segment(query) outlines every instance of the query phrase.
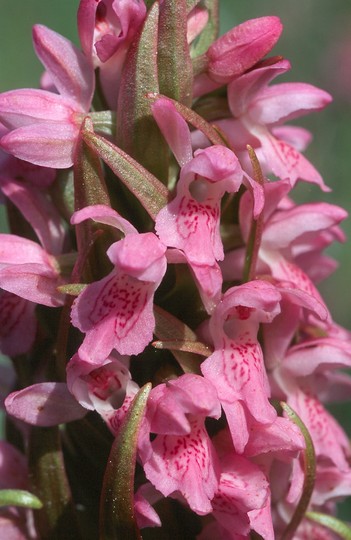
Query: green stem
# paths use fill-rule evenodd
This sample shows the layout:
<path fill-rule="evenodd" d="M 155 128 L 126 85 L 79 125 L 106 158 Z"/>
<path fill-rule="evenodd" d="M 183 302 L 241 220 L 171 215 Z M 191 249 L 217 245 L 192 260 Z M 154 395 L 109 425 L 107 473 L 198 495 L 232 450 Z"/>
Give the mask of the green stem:
<path fill-rule="evenodd" d="M 43 503 L 43 508 L 35 513 L 34 517 L 36 526 L 41 540 L 77 540 L 81 538 L 68 482 L 65 471 L 58 427 L 44 428 L 32 426 L 29 439 L 28 457 L 30 474 L 31 490 Z"/>
<path fill-rule="evenodd" d="M 314 512 L 306 512 L 306 518 L 312 521 L 321 525 L 326 528 L 335 533 L 343 540 L 351 540 L 351 527 L 342 521 L 332 516 L 325 514 Z"/>
<path fill-rule="evenodd" d="M 286 413 L 289 419 L 298 426 L 304 438 L 306 446 L 304 457 L 304 469 L 305 475 L 302 494 L 298 504 L 292 517 L 281 537 L 281 540 L 291 540 L 305 515 L 311 499 L 314 488 L 316 471 L 316 462 L 314 446 L 312 439 L 305 425 L 297 414 L 285 403 L 281 401 L 281 406 Z"/>

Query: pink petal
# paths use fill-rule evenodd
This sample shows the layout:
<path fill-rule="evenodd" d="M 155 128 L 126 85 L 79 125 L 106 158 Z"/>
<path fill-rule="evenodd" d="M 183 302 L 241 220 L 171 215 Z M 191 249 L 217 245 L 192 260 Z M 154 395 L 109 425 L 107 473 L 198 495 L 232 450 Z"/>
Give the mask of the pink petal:
<path fill-rule="evenodd" d="M 311 111 L 319 111 L 331 102 L 332 98 L 328 93 L 311 85 L 304 83 L 282 83 L 267 87 L 257 94 L 249 108 L 249 114 L 255 123 L 267 125 L 278 122 L 284 122 L 309 113 Z"/>
<path fill-rule="evenodd" d="M 248 512 L 251 528 L 261 536 L 265 540 L 275 540 L 275 534 L 273 526 L 271 511 L 271 501 L 269 497 L 265 505 L 261 509 Z"/>
<path fill-rule="evenodd" d="M 275 137 L 286 142 L 298 150 L 298 151 L 303 152 L 307 148 L 310 143 L 312 139 L 312 135 L 309 131 L 304 128 L 297 126 L 278 126 L 272 128 L 272 132 Z"/>
<path fill-rule="evenodd" d="M 135 234 L 138 232 L 132 224 L 121 216 L 113 208 L 103 205 L 93 205 L 82 208 L 74 213 L 71 218 L 71 224 L 74 225 L 78 224 L 88 219 L 91 219 L 96 222 L 106 224 L 118 229 L 126 235 L 131 233 Z"/>
<path fill-rule="evenodd" d="M 317 458 L 321 458 L 335 464 L 340 469 L 344 471 L 349 471 L 348 460 L 350 453 L 350 447 L 348 437 L 333 417 L 329 414 L 315 396 L 305 394 L 299 390 L 295 395 L 290 394 L 288 401 L 289 404 L 300 417 L 305 424 L 311 435 L 315 449 Z"/>
<path fill-rule="evenodd" d="M 93 39 L 94 35 L 95 19 L 98 2 L 90 0 L 81 0 L 78 8 L 77 19 L 79 36 L 82 48 L 87 57 L 91 56 L 93 48 Z"/>
<path fill-rule="evenodd" d="M 51 307 L 58 307 L 64 304 L 65 295 L 57 291 L 57 287 L 63 283 L 57 273 L 46 265 L 32 264 L 28 263 L 26 264 L 11 265 L 0 269 L 0 287 L 5 290 L 32 302 L 37 303 Z"/>
<path fill-rule="evenodd" d="M 53 254 L 60 254 L 62 251 L 62 247 L 65 236 L 65 231 L 61 217 L 56 208 L 43 191 L 24 183 L 9 179 L 0 178 L 0 185 L 3 192 L 20 211 L 33 228 L 44 249 Z"/>
<path fill-rule="evenodd" d="M 137 385 L 131 381 L 131 374 L 121 361 L 111 357 L 105 361 L 103 365 L 97 367 L 89 363 L 82 361 L 76 353 L 67 365 L 67 385 L 70 391 L 81 405 L 87 409 L 92 410 L 96 410 L 99 414 L 114 411 L 122 406 L 126 393 L 134 395 L 138 389 Z"/>
<path fill-rule="evenodd" d="M 318 172 L 307 159 L 294 148 L 284 141 L 276 139 L 265 130 L 254 129 L 253 132 L 261 142 L 263 151 L 273 173 L 281 179 L 288 178 L 293 187 L 297 180 L 301 179 L 318 185 L 323 191 L 327 192 L 331 190 L 325 185 L 323 180 Z"/>
<path fill-rule="evenodd" d="M 176 110 L 173 104 L 167 99 L 160 98 L 151 105 L 153 115 L 161 131 L 172 151 L 180 166 L 184 165 L 191 160 L 193 156 L 191 140 L 189 127 L 186 122 Z"/>
<path fill-rule="evenodd" d="M 328 338 L 322 338 L 317 340 L 313 340 L 290 348 L 284 359 L 282 366 L 295 377 L 305 377 L 317 371 L 341 368 L 351 368 L 351 345 L 347 342 L 343 342 L 339 340 Z"/>
<path fill-rule="evenodd" d="M 138 354 L 143 351 L 147 344 L 151 341 L 155 324 L 152 299 L 154 286 L 138 280 L 123 273 L 112 272 L 109 276 L 87 286 L 74 302 L 71 315 L 73 325 L 77 327 L 86 334 L 84 341 L 79 350 L 80 357 L 87 362 L 99 363 L 104 362 L 114 347 L 121 354 Z"/>
<path fill-rule="evenodd" d="M 217 40 L 212 44 L 207 52 L 207 56 L 209 60 L 208 71 L 211 77 L 218 82 L 225 83 L 247 70 L 255 64 L 270 51 L 280 36 L 282 29 L 282 25 L 278 17 L 263 17 L 247 21 L 235 27 Z"/>
<path fill-rule="evenodd" d="M 212 313 L 215 307 L 219 302 L 221 298 L 223 279 L 221 269 L 217 263 L 210 265 L 200 264 L 198 265 L 188 261 L 191 270 L 193 274 L 203 303 L 208 314 Z"/>
<path fill-rule="evenodd" d="M 139 528 L 152 527 L 161 527 L 161 521 L 158 515 L 151 505 L 161 499 L 162 495 L 156 491 L 154 487 L 149 482 L 140 486 L 140 488 L 136 491 L 134 499 L 134 509 L 136 516 L 137 523 Z"/>
<path fill-rule="evenodd" d="M 249 71 L 241 76 L 234 79 L 228 86 L 228 101 L 233 117 L 238 118 L 246 114 L 251 104 L 255 97 L 274 78 L 290 69 L 290 64 L 286 59 L 277 61 L 273 64 L 264 65 L 255 69 Z"/>
<path fill-rule="evenodd" d="M 165 271 L 165 256 L 166 248 L 153 233 L 144 233 L 142 234 L 128 234 L 122 241 L 112 244 L 107 251 L 107 254 L 113 264 L 130 275 L 138 279 L 146 281 L 153 282 L 158 284 L 161 280 Z"/>
<path fill-rule="evenodd" d="M 187 23 L 187 42 L 190 44 L 202 31 L 206 25 L 208 21 L 209 16 L 208 15 L 208 11 L 204 8 L 197 6 L 195 6 L 191 11 L 188 16 Z"/>
<path fill-rule="evenodd" d="M 74 145 L 78 137 L 79 127 L 67 122 L 54 124 L 46 123 L 25 126 L 14 130 L 3 137 L 0 142 L 2 149 L 18 158 L 46 167 L 62 169 L 72 167 L 74 159 Z"/>
<path fill-rule="evenodd" d="M 81 418 L 86 414 L 86 410 L 82 408 L 69 392 L 65 383 L 41 383 L 33 385 L 16 392 L 11 393 L 5 400 L 5 405 L 7 413 L 29 424 L 45 427 L 52 426 L 76 420 Z"/>
<path fill-rule="evenodd" d="M 151 443 L 153 451 L 150 459 L 144 465 L 145 474 L 152 484 L 165 496 L 171 495 L 179 491 L 186 500 L 191 509 L 199 515 L 204 515 L 212 511 L 211 501 L 217 489 L 218 483 L 218 462 L 212 444 L 203 425 L 203 420 L 190 419 L 191 431 L 188 435 L 158 435 L 155 440 Z"/>
<path fill-rule="evenodd" d="M 0 94 L 0 119 L 8 128 L 13 129 L 41 122 L 48 123 L 59 122 L 70 123 L 73 113 L 80 112 L 84 112 L 84 108 L 78 107 L 76 103 L 70 99 L 44 90 L 34 89 L 18 89 Z"/>
<path fill-rule="evenodd" d="M 213 514 L 215 518 L 223 527 L 229 531 L 235 530 L 236 534 L 248 534 L 250 529 L 250 524 L 248 516 L 248 512 L 255 509 L 260 509 L 265 505 L 269 491 L 269 485 L 265 476 L 258 466 L 243 457 L 233 454 L 221 460 L 222 470 L 218 490 L 213 500 Z"/>
<path fill-rule="evenodd" d="M 284 258 L 265 251 L 266 252 L 261 254 L 263 259 L 270 267 L 273 277 L 283 282 L 283 286 L 289 287 L 289 281 L 292 289 L 296 288 L 296 289 L 308 294 L 315 302 L 315 310 L 323 321 L 330 319 L 330 315 L 328 309 L 319 292 L 308 276 L 297 266 L 293 263 L 284 259 Z"/>
<path fill-rule="evenodd" d="M 48 72 L 52 80 L 60 94 L 75 101 L 77 108 L 81 108 L 85 111 L 89 110 L 94 90 L 94 74 L 92 66 L 82 52 L 77 49 L 70 41 L 59 34 L 42 25 L 35 25 L 33 28 L 33 37 L 34 47 L 37 55 Z"/>
<path fill-rule="evenodd" d="M 189 415 L 198 416 L 208 416 L 219 419 L 221 412 L 220 405 L 215 388 L 209 381 L 198 375 L 188 374 L 184 374 L 177 379 L 157 386 L 151 392 L 148 403 L 147 416 L 150 423 L 150 430 L 155 433 L 161 434 L 178 435 L 189 434 L 191 430 L 191 426 L 189 420 Z"/>
<path fill-rule="evenodd" d="M 264 231 L 264 245 L 270 248 L 279 249 L 287 247 L 292 243 L 304 235 L 311 235 L 315 232 L 330 228 L 339 223 L 347 217 L 347 212 L 340 207 L 326 203 L 311 203 L 292 207 L 284 212 L 277 212 L 267 224 Z"/>
<path fill-rule="evenodd" d="M 290 457 L 296 457 L 300 451 L 305 450 L 305 442 L 300 430 L 294 423 L 287 419 L 282 417 L 277 417 L 272 424 L 251 423 L 251 434 L 248 442 L 245 448 L 245 456 L 252 457 L 264 454 L 270 455 L 283 461 Z"/>
<path fill-rule="evenodd" d="M 36 265 L 46 266 L 49 271 L 53 271 L 55 267 L 54 259 L 37 243 L 31 240 L 12 234 L 0 234 L 0 268 L 4 267 L 4 265 L 37 264 Z"/>

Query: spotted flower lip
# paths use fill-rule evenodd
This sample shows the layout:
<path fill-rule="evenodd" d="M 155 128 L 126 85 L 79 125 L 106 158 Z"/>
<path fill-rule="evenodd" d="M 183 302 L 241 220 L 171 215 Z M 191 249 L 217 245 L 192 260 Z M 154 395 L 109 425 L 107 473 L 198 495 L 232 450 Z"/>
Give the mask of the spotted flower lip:
<path fill-rule="evenodd" d="M 146 475 L 156 488 L 165 496 L 169 495 L 174 496 L 181 495 L 193 510 L 200 515 L 209 513 L 212 509 L 211 501 L 218 486 L 219 470 L 218 459 L 204 425 L 206 416 L 217 418 L 220 416 L 220 406 L 215 389 L 210 382 L 199 376 L 191 374 L 186 374 L 176 380 L 158 386 L 152 390 L 150 398 L 150 405 L 147 411 L 139 443 L 139 451 Z M 158 435 L 150 443 L 150 432 Z"/>
<path fill-rule="evenodd" d="M 155 323 L 153 312 L 153 293 L 160 283 L 166 270 L 166 248 L 153 233 L 135 234 L 130 233 L 122 240 L 111 245 L 107 253 L 115 268 L 108 276 L 87 286 L 74 302 L 71 314 L 72 324 L 80 329 L 86 336 L 79 350 L 79 354 L 82 359 L 88 362 L 98 363 L 103 362 L 114 348 L 122 355 L 139 354 L 151 340 Z"/>
<path fill-rule="evenodd" d="M 257 280 L 240 286 L 229 289 L 223 296 L 222 301 L 214 311 L 209 323 L 209 329 L 214 343 L 214 353 L 202 363 L 201 370 L 205 378 L 211 382 L 215 387 L 226 415 L 235 448 L 238 453 L 242 453 L 249 439 L 250 416 L 262 424 L 272 424 L 276 418 L 276 412 L 269 402 L 270 392 L 268 379 L 265 370 L 262 350 L 257 339 L 257 334 L 259 322 L 270 322 L 279 314 L 281 295 L 275 287 L 263 281 Z M 236 429 L 239 424 L 241 429 Z"/>

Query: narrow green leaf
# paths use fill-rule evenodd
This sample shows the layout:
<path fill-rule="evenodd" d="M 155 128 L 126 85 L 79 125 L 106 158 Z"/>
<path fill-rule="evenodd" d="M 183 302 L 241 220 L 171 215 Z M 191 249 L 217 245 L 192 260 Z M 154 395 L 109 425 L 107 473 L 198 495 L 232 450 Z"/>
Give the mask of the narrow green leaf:
<path fill-rule="evenodd" d="M 219 31 L 219 0 L 204 0 L 202 5 L 208 10 L 209 16 L 207 24 L 202 32 L 199 37 L 193 45 L 192 50 L 192 56 L 195 57 L 199 56 L 205 53 L 211 44 L 218 37 Z"/>
<path fill-rule="evenodd" d="M 79 210 L 87 206 L 100 204 L 111 206 L 109 197 L 103 174 L 101 161 L 96 153 L 87 145 L 82 137 L 82 132 L 87 129 L 93 131 L 93 124 L 90 118 L 87 116 L 83 122 L 76 147 L 74 163 L 74 203 L 75 211 Z M 87 252 L 93 243 L 94 231 L 96 230 L 96 226 L 90 219 L 76 225 L 75 230 L 78 252 L 80 255 Z M 91 257 L 85 261 L 82 270 L 82 276 L 78 277 L 84 281 L 90 281 L 94 275 L 97 279 L 96 264 L 96 257 Z M 77 262 L 80 264 L 81 260 Z"/>
<path fill-rule="evenodd" d="M 159 3 L 155 2 L 149 11 L 140 33 L 133 42 L 128 52 L 125 63 L 119 91 L 117 111 L 117 145 L 133 157 L 160 180 L 167 185 L 168 173 L 168 149 L 163 137 L 152 115 L 150 104 L 146 97 L 147 92 L 159 92 L 158 81 L 157 59 L 158 37 Z"/>
<path fill-rule="evenodd" d="M 13 506 L 29 508 L 34 509 L 38 509 L 42 508 L 43 504 L 36 496 L 29 492 L 25 490 L 6 489 L 2 489 L 0 492 L 0 506 Z"/>
<path fill-rule="evenodd" d="M 216 144 L 223 145 L 223 138 L 219 134 L 217 130 L 212 125 L 207 122 L 193 110 L 178 102 L 166 96 L 156 93 L 149 93 L 147 97 L 151 103 L 156 101 L 160 98 L 168 99 L 187 122 L 197 129 L 199 129 L 209 140 L 212 144 Z"/>
<path fill-rule="evenodd" d="M 77 522 L 74 504 L 72 500 L 69 484 L 66 475 L 61 447 L 58 427 L 43 428 L 39 427 L 32 427 L 30 431 L 28 459 L 29 463 L 31 490 L 43 503 L 43 507 L 34 514 L 35 524 L 41 540 L 79 540 L 81 537 Z"/>
<path fill-rule="evenodd" d="M 75 206 L 76 211 L 90 205 L 102 204 L 110 207 L 110 200 L 105 182 L 100 160 L 97 154 L 87 145 L 82 137 L 82 132 L 86 130 L 93 131 L 93 123 L 89 117 L 86 117 L 82 124 L 81 131 L 76 148 L 74 163 L 74 184 Z"/>
<path fill-rule="evenodd" d="M 169 193 L 166 187 L 152 174 L 139 163 L 122 150 L 103 137 L 94 133 L 89 129 L 82 130 L 82 136 L 88 146 L 96 152 L 140 202 L 152 219 L 155 219 L 159 211 L 167 204 Z"/>
<path fill-rule="evenodd" d="M 149 394 L 151 390 L 151 383 L 147 383 L 136 395 L 129 409 L 119 433 L 112 446 L 104 476 L 100 507 L 100 533 L 99 540 L 141 540 L 141 536 L 135 520 L 134 511 L 134 479 L 138 437 L 139 431 L 144 414 Z"/>
<path fill-rule="evenodd" d="M 200 356 L 209 357 L 212 352 L 208 346 L 198 341 L 174 340 L 158 340 L 160 341 L 155 341 L 151 344 L 157 349 L 166 349 L 170 350 L 187 352 L 200 355 Z"/>
<path fill-rule="evenodd" d="M 78 296 L 84 289 L 87 285 L 86 284 L 76 283 L 70 283 L 72 284 L 68 284 L 57 287 L 57 290 L 63 293 L 63 294 L 67 294 L 73 296 Z"/>
<path fill-rule="evenodd" d="M 334 532 L 343 540 L 351 540 L 351 527 L 344 522 L 336 518 L 336 517 L 321 513 L 313 512 L 307 512 L 305 517 L 310 520 L 321 525 L 329 530 Z"/>
<path fill-rule="evenodd" d="M 309 505 L 314 488 L 316 471 L 316 463 L 315 452 L 313 442 L 309 432 L 299 416 L 293 411 L 290 406 L 283 402 L 279 403 L 290 420 L 295 423 L 300 430 L 304 438 L 306 446 L 304 458 L 304 469 L 305 475 L 302 494 L 298 504 L 290 521 L 282 535 L 280 540 L 291 540 L 305 515 L 307 509 Z"/>
<path fill-rule="evenodd" d="M 158 69 L 159 91 L 163 94 L 176 100 L 181 103 L 190 106 L 192 102 L 192 83 L 193 79 L 192 66 L 187 38 L 187 17 L 186 0 L 164 0 L 161 6 L 160 13 L 158 51 Z"/>
<path fill-rule="evenodd" d="M 174 316 L 169 313 L 158 306 L 154 305 L 154 310 L 156 325 L 154 333 L 161 342 L 171 342 L 198 343 L 198 337 L 188 326 Z M 197 353 L 169 348 L 185 373 L 200 373 L 200 365 L 201 361 Z"/>
<path fill-rule="evenodd" d="M 254 280 L 256 276 L 256 269 L 263 230 L 263 221 L 264 215 L 263 208 L 257 219 L 252 218 L 251 226 L 246 249 L 243 276 L 243 282 Z M 264 181 L 263 174 L 256 154 L 252 147 L 248 145 L 247 147 L 253 171 L 253 179 L 263 187 Z"/>

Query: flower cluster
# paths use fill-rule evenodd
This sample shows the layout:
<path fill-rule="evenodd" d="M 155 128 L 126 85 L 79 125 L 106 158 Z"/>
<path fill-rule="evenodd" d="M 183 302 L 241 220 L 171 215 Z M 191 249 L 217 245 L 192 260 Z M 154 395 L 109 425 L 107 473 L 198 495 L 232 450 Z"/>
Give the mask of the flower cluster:
<path fill-rule="evenodd" d="M 8 423 L 7 442 L 1 442 L 0 536 L 19 539 L 123 538 L 152 538 L 156 526 L 165 537 L 210 540 L 335 538 L 335 530 L 348 527 L 336 518 L 336 501 L 351 494 L 350 443 L 342 428 L 330 414 L 325 405 L 350 398 L 351 334 L 335 323 L 316 285 L 333 271 L 336 263 L 323 251 L 335 241 L 345 240 L 340 224 L 348 215 L 341 207 L 326 203 L 296 204 L 291 196 L 296 183 L 312 183 L 329 192 L 323 178 L 303 154 L 312 137 L 308 131 L 289 121 L 327 106 L 332 96 L 308 83 L 274 82 L 291 68 L 287 59 L 269 54 L 283 30 L 280 20 L 272 15 L 247 21 L 218 38 L 218 0 L 81 0 L 77 11 L 81 50 L 52 30 L 38 24 L 33 30 L 34 49 L 45 70 L 39 89 L 19 89 L 0 94 L 1 150 L 0 188 L 12 233 L 0 235 L 0 351 L 13 360 L 3 371 L 3 401 Z"/>

